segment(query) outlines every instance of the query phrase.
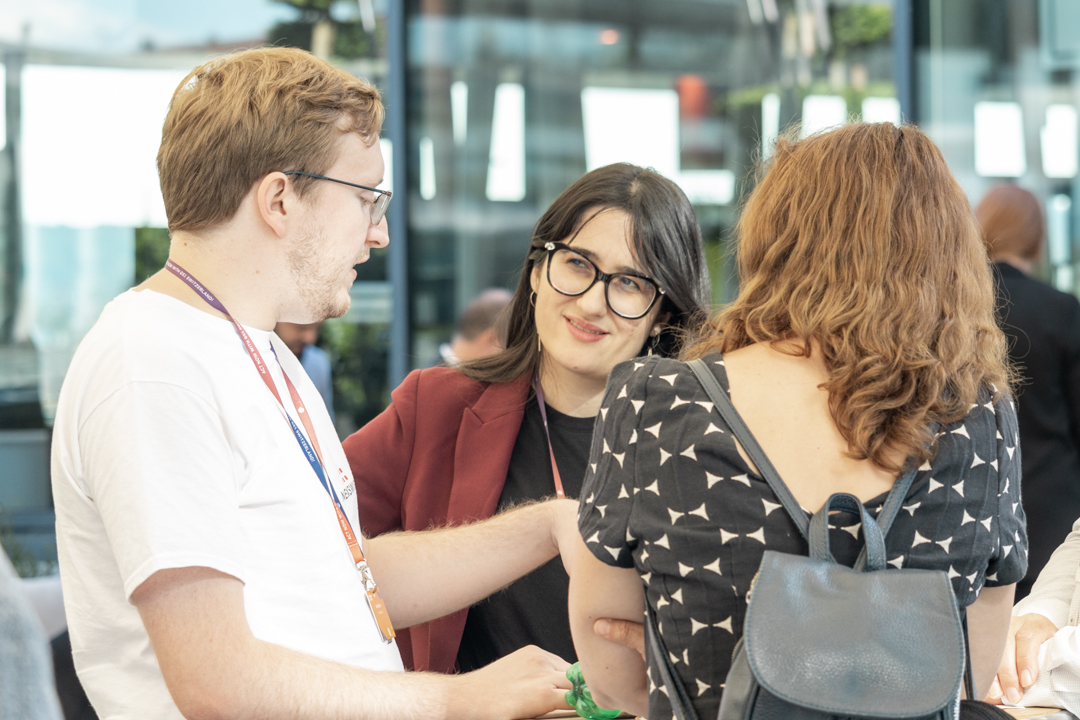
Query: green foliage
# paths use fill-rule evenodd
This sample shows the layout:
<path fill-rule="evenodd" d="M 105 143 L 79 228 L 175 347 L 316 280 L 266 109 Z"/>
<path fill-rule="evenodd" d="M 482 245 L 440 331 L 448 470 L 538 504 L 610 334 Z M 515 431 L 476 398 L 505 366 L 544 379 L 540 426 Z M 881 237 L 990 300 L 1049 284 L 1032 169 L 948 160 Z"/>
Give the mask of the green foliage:
<path fill-rule="evenodd" d="M 339 320 L 329 320 L 322 327 L 319 344 L 328 352 L 333 360 L 332 369 L 335 413 L 348 416 L 357 427 L 361 427 L 378 415 L 389 404 L 390 398 L 387 386 L 389 341 L 389 326 L 382 324 L 355 324 Z"/>
<path fill-rule="evenodd" d="M 300 13 L 298 20 L 276 23 L 268 32 L 267 40 L 272 44 L 284 47 L 296 47 L 311 51 L 312 45 L 313 26 L 319 21 L 328 20 L 333 24 L 335 32 L 333 47 L 333 55 L 338 58 L 349 59 L 375 56 L 378 40 L 367 33 L 359 20 L 347 21 L 338 21 L 330 17 L 330 8 L 338 0 L 272 0 L 296 8 Z M 376 26 L 376 35 L 380 26 Z"/>
<path fill-rule="evenodd" d="M 272 26 L 268 32 L 267 39 L 270 44 L 281 47 L 290 47 L 310 50 L 312 45 L 313 23 L 301 21 L 279 22 Z"/>
<path fill-rule="evenodd" d="M 336 29 L 334 45 L 334 56 L 349 59 L 373 56 L 375 54 L 373 45 L 368 33 L 364 30 L 361 21 L 335 22 Z"/>
<path fill-rule="evenodd" d="M 273 2 L 290 6 L 301 11 L 302 15 L 308 17 L 313 21 L 327 17 L 331 7 L 338 0 L 272 0 Z"/>
<path fill-rule="evenodd" d="M 332 21 L 335 28 L 333 55 L 339 58 L 349 59 L 373 56 L 375 54 L 371 38 L 364 30 L 360 21 L 339 22 Z M 277 23 L 269 30 L 267 38 L 270 43 L 282 47 L 293 47 L 311 50 L 314 23 L 298 20 L 298 21 Z"/>
<path fill-rule="evenodd" d="M 135 272 L 134 285 L 139 285 L 150 276 L 162 269 L 168 257 L 170 240 L 168 230 L 164 228 L 141 227 L 135 229 Z"/>
<path fill-rule="evenodd" d="M 41 560 L 18 539 L 0 508 L 0 547 L 8 556 L 18 576 L 24 578 L 52 575 L 56 573 L 57 569 L 56 562 L 49 560 Z"/>
<path fill-rule="evenodd" d="M 836 8 L 832 13 L 832 34 L 836 49 L 837 56 L 843 57 L 849 49 L 868 46 L 889 38 L 892 27 L 891 7 L 880 4 L 854 4 Z"/>

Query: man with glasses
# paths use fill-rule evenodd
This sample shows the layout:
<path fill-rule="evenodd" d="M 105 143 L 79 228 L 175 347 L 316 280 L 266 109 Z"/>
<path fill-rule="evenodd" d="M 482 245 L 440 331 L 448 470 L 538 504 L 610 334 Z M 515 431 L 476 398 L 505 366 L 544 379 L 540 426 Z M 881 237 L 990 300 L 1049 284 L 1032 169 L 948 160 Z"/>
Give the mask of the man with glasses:
<path fill-rule="evenodd" d="M 268 48 L 222 57 L 193 70 L 174 94 L 165 123 L 157 164 L 172 238 L 167 268 L 110 303 L 75 355 L 62 392 L 55 426 L 52 467 L 61 573 L 76 666 L 89 697 L 102 718 L 289 718 L 388 717 L 508 719 L 542 714 L 564 705 L 566 662 L 532 647 L 474 673 L 448 677 L 403 673 L 393 629 L 426 621 L 467 606 L 554 557 L 560 538 L 576 538 L 574 503 L 540 503 L 467 527 L 364 539 L 356 508 L 357 488 L 330 419 L 298 360 L 272 332 L 277 322 L 310 323 L 345 313 L 355 266 L 388 241 L 384 215 L 391 193 L 378 188 L 385 172 L 377 141 L 383 109 L 375 88 L 299 50 Z"/>

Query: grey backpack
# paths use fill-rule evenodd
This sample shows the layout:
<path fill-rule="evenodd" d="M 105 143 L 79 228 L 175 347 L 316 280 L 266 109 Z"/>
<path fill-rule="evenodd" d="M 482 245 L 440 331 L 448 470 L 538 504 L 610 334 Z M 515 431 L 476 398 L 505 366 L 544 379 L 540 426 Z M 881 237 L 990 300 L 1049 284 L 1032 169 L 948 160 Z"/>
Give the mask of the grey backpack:
<path fill-rule="evenodd" d="M 859 718 L 947 720 L 957 717 L 962 683 L 966 680 L 972 697 L 970 669 L 965 673 L 966 637 L 950 581 L 944 571 L 887 568 L 884 538 L 902 504 L 917 471 L 908 471 L 895 482 L 876 521 L 855 496 L 835 493 L 809 521 L 739 416 L 713 373 L 701 359 L 689 363 L 726 422 L 808 542 L 809 557 L 766 550 L 750 590 L 743 631 L 725 682 L 718 720 L 823 720 L 827 718 Z M 829 549 L 829 511 L 842 510 L 860 515 L 865 545 L 853 569 L 835 562 Z M 677 720 L 697 720 L 693 707 L 669 660 L 655 615 L 650 608 L 647 635 L 651 653 L 657 659 Z"/>

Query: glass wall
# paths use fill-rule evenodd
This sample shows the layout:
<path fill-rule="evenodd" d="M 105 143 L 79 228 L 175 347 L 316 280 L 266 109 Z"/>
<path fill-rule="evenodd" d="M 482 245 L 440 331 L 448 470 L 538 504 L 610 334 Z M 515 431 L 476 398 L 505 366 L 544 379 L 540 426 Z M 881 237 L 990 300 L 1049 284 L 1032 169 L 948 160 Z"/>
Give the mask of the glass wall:
<path fill-rule="evenodd" d="M 195 0 L 180 4 L 145 0 L 70 0 L 60 3 L 5 3 L 0 19 L 0 205 L 0 537 L 23 574 L 34 574 L 54 556 L 48 462 L 50 431 L 59 391 L 74 349 L 109 300 L 161 268 L 168 253 L 167 225 L 154 160 L 169 98 L 187 71 L 221 53 L 271 42 L 313 49 L 354 73 L 382 84 L 385 78 L 386 3 L 369 0 L 335 3 L 314 0 Z M 331 354 L 338 381 L 335 400 L 341 431 L 346 433 L 381 410 L 387 401 L 386 338 L 391 316 L 384 255 L 380 252 L 361 268 L 350 315 L 325 325 L 320 342 Z"/>
<path fill-rule="evenodd" d="M 1048 245 L 1039 274 L 1060 289 L 1077 293 L 1080 279 L 1076 271 L 1080 256 L 1075 246 L 1078 157 L 1077 138 L 1080 98 L 1077 71 L 1080 66 L 1080 6 L 1068 0 L 919 0 L 914 3 L 914 111 L 916 119 L 942 149 L 952 169 L 975 204 L 993 184 L 1016 183 L 1040 196 L 1047 214 Z"/>
<path fill-rule="evenodd" d="M 851 117 L 896 121 L 900 114 L 893 80 L 892 3 L 813 0 L 668 0 L 662 4 L 634 0 L 407 0 L 408 244 L 412 367 L 436 363 L 438 345 L 450 337 L 456 313 L 484 287 L 515 287 L 533 224 L 560 192 L 588 170 L 620 160 L 650 166 L 678 182 L 694 204 L 708 243 L 715 303 L 730 298 L 735 286 L 724 242 L 732 226 L 754 162 L 787 123 L 801 122 L 805 133 L 842 123 Z"/>
<path fill-rule="evenodd" d="M 135 0 L 66 0 L 62 3 L 7 3 L 0 20 L 0 316 L 0 535 L 14 529 L 30 551 L 51 537 L 48 457 L 49 429 L 71 354 L 106 302 L 163 266 L 169 242 L 154 164 L 162 120 L 172 91 L 189 69 L 221 53 L 269 42 L 304 47 L 381 86 L 389 109 L 383 144 L 396 198 L 391 206 L 392 246 L 359 268 L 349 315 L 324 324 L 320 343 L 333 357 L 336 421 L 343 436 L 381 411 L 405 370 L 437 362 L 439 344 L 450 339 L 456 315 L 469 299 L 490 286 L 514 287 L 533 223 L 562 190 L 588 170 L 618 160 L 651 166 L 677 181 L 692 199 L 707 239 L 715 302 L 731 297 L 735 287 L 724 245 L 753 165 L 787 123 L 801 122 L 806 133 L 855 117 L 896 120 L 899 115 L 893 76 L 893 3 L 883 0 L 669 0 L 664 3 L 624 0 L 197 0 L 181 4 Z"/>

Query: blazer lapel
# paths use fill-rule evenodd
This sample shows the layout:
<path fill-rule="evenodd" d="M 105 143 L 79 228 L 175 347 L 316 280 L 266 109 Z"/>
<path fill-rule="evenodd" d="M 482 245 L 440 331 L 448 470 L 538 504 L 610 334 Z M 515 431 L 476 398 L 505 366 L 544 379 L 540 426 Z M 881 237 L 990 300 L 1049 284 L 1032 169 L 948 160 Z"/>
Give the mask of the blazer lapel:
<path fill-rule="evenodd" d="M 491 384 L 475 404 L 463 412 L 454 455 L 454 480 L 447 511 L 448 524 L 458 524 L 494 515 L 503 488 L 513 449 L 521 424 L 530 386 L 530 378 L 523 376 L 508 383 Z"/>

